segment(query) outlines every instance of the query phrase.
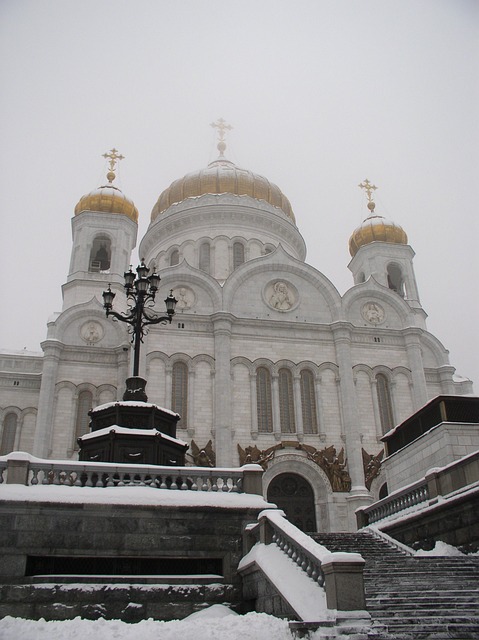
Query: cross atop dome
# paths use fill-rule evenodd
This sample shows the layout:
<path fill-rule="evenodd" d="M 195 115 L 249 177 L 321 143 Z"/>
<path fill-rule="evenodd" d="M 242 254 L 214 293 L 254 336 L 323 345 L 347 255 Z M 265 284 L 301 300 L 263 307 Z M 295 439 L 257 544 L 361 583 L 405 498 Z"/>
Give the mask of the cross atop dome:
<path fill-rule="evenodd" d="M 115 171 L 117 162 L 122 160 L 125 157 L 117 152 L 119 151 L 114 148 L 112 148 L 109 153 L 105 153 L 101 156 L 105 158 L 105 159 L 109 159 L 109 171 L 107 174 L 107 178 L 110 184 L 112 183 L 116 176 Z"/>
<path fill-rule="evenodd" d="M 232 130 L 233 126 L 227 123 L 223 118 L 219 118 L 216 122 L 210 124 L 210 126 L 218 130 L 218 143 L 217 147 L 220 153 L 220 157 L 224 157 L 224 152 L 226 148 L 225 135 L 227 130 Z"/>
<path fill-rule="evenodd" d="M 372 198 L 372 192 L 376 190 L 377 186 L 373 185 L 367 178 L 363 182 L 358 185 L 360 188 L 365 190 L 367 195 L 368 201 L 368 208 L 373 214 L 375 207 L 375 203 Z"/>

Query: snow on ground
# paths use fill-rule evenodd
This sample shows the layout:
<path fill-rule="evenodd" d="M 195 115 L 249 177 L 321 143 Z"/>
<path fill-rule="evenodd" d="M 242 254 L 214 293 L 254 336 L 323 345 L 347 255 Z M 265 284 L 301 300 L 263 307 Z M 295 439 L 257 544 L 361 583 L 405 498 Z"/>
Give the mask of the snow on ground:
<path fill-rule="evenodd" d="M 8 617 L 0 620 L 0 640 L 77 640 L 155 640 L 207 640 L 257 640 L 293 640 L 287 621 L 261 613 L 249 613 L 241 617 L 220 604 L 193 615 L 181 621 L 166 622 L 147 620 L 132 624 L 125 623 L 118 620 L 105 620 L 101 619 L 94 621 L 77 618 L 73 620 L 48 622 L 44 620 L 34 621 Z"/>
<path fill-rule="evenodd" d="M 416 557 L 417 556 L 466 556 L 459 549 L 442 541 L 436 541 L 434 548 L 428 551 L 420 549 L 415 552 Z"/>

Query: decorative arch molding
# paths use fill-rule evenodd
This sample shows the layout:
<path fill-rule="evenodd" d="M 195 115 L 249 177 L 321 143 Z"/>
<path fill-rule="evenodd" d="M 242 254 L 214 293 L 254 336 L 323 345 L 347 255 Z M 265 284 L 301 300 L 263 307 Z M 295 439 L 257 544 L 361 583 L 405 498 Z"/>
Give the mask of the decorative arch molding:
<path fill-rule="evenodd" d="M 17 406 L 15 406 L 11 405 L 11 406 L 4 407 L 6 408 L 0 410 L 0 419 L 2 420 L 2 424 L 6 415 L 13 413 L 17 416 L 18 420 L 22 418 L 22 409 L 21 409 Z"/>
<path fill-rule="evenodd" d="M 278 374 L 279 370 L 282 369 L 288 369 L 293 374 L 295 371 L 296 367 L 295 363 L 289 360 L 283 359 L 278 361 L 273 365 L 272 371 L 273 375 Z"/>
<path fill-rule="evenodd" d="M 374 379 L 378 374 L 382 374 L 384 375 L 391 381 L 393 377 L 393 369 L 390 368 L 384 365 L 376 365 L 372 370 Z"/>
<path fill-rule="evenodd" d="M 205 272 L 190 266 L 184 259 L 180 264 L 163 268 L 161 274 L 163 286 L 166 285 L 168 289 L 177 289 L 184 285 L 190 285 L 202 289 L 210 298 L 213 308 L 213 313 L 217 312 L 222 310 L 222 293 L 221 286 L 214 277 Z"/>
<path fill-rule="evenodd" d="M 428 347 L 432 354 L 436 359 L 437 365 L 438 367 L 445 366 L 450 366 L 449 357 L 449 353 L 442 343 L 433 335 L 425 331 L 421 333 L 420 341 L 423 342 L 426 347 Z"/>
<path fill-rule="evenodd" d="M 318 373 L 319 377 L 324 371 L 331 371 L 335 374 L 336 378 L 339 378 L 339 367 L 337 364 L 330 362 L 323 362 L 325 363 L 321 363 L 318 367 Z"/>
<path fill-rule="evenodd" d="M 316 464 L 300 454 L 282 453 L 278 453 L 269 464 L 263 476 L 263 493 L 267 496 L 267 489 L 274 478 L 284 473 L 293 473 L 301 476 L 307 480 L 312 486 L 315 498 L 315 504 L 331 502 L 333 494 L 329 480 L 323 470 Z"/>
<path fill-rule="evenodd" d="M 394 308 L 404 326 L 414 324 L 412 311 L 410 306 L 405 300 L 390 289 L 378 283 L 373 276 L 370 276 L 366 282 L 360 284 L 356 284 L 345 293 L 342 299 L 342 312 L 343 318 L 351 318 L 351 306 L 359 300 L 363 300 L 367 302 L 371 301 L 371 298 L 379 300 L 388 305 Z"/>
<path fill-rule="evenodd" d="M 341 299 L 339 292 L 327 278 L 317 270 L 301 261 L 296 259 L 286 252 L 281 244 L 274 251 L 256 259 L 246 262 L 233 272 L 226 281 L 224 287 L 224 300 L 225 308 L 231 308 L 234 296 L 239 287 L 258 273 L 274 273 L 276 278 L 288 273 L 296 275 L 310 283 L 325 299 L 333 322 L 340 319 Z"/>
<path fill-rule="evenodd" d="M 192 362 L 195 368 L 196 368 L 197 365 L 201 363 L 205 363 L 209 365 L 212 371 L 215 369 L 215 359 L 211 356 L 207 354 L 198 354 L 192 358 Z"/>
<path fill-rule="evenodd" d="M 372 383 L 374 379 L 374 375 L 373 370 L 369 365 L 363 364 L 358 364 L 353 366 L 353 375 L 356 380 L 356 377 L 357 373 L 365 373 L 368 377 L 369 382 Z"/>
<path fill-rule="evenodd" d="M 412 384 L 412 374 L 411 370 L 407 368 L 402 366 L 399 366 L 392 369 L 392 380 L 395 381 L 399 375 L 403 375 L 407 378 L 409 383 Z"/>
<path fill-rule="evenodd" d="M 254 363 L 249 359 L 243 356 L 235 356 L 231 361 L 231 369 L 238 365 L 242 365 L 246 367 L 251 375 L 255 372 L 255 363 Z"/>

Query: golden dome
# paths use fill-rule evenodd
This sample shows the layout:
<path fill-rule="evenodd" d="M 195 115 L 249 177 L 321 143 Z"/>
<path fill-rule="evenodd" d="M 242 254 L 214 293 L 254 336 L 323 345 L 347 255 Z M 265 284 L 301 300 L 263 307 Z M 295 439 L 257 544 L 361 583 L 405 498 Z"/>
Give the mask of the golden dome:
<path fill-rule="evenodd" d="M 362 222 L 362 224 L 355 229 L 349 240 L 349 249 L 351 256 L 355 256 L 360 247 L 375 242 L 384 242 L 398 244 L 408 244 L 408 239 L 406 234 L 402 227 L 387 219 L 374 213 L 374 207 L 370 207 L 372 214 Z"/>
<path fill-rule="evenodd" d="M 295 224 L 295 219 L 290 202 L 277 186 L 262 176 L 238 167 L 223 157 L 220 149 L 221 156 L 211 163 L 204 169 L 190 173 L 174 182 L 162 192 L 152 211 L 151 221 L 155 220 L 158 216 L 172 205 L 188 198 L 196 197 L 206 194 L 220 194 L 225 193 L 249 196 L 258 200 L 263 200 L 274 206 L 280 208 Z"/>
<path fill-rule="evenodd" d="M 123 214 L 127 216 L 135 222 L 137 222 L 139 216 L 138 211 L 133 202 L 123 194 L 121 190 L 111 185 L 102 186 L 95 190 L 83 196 L 74 209 L 75 216 L 84 211 L 101 212 L 119 214 Z"/>

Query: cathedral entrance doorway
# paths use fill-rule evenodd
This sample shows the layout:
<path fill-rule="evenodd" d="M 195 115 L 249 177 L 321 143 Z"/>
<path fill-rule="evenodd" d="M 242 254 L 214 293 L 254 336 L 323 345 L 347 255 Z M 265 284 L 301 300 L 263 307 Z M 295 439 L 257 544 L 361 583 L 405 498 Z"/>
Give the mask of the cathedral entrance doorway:
<path fill-rule="evenodd" d="M 291 473 L 284 473 L 275 477 L 269 485 L 267 492 L 267 500 L 274 503 L 284 511 L 288 519 L 296 526 L 303 531 L 308 532 L 315 532 L 317 531 L 313 490 L 309 482 L 299 475 Z"/>

